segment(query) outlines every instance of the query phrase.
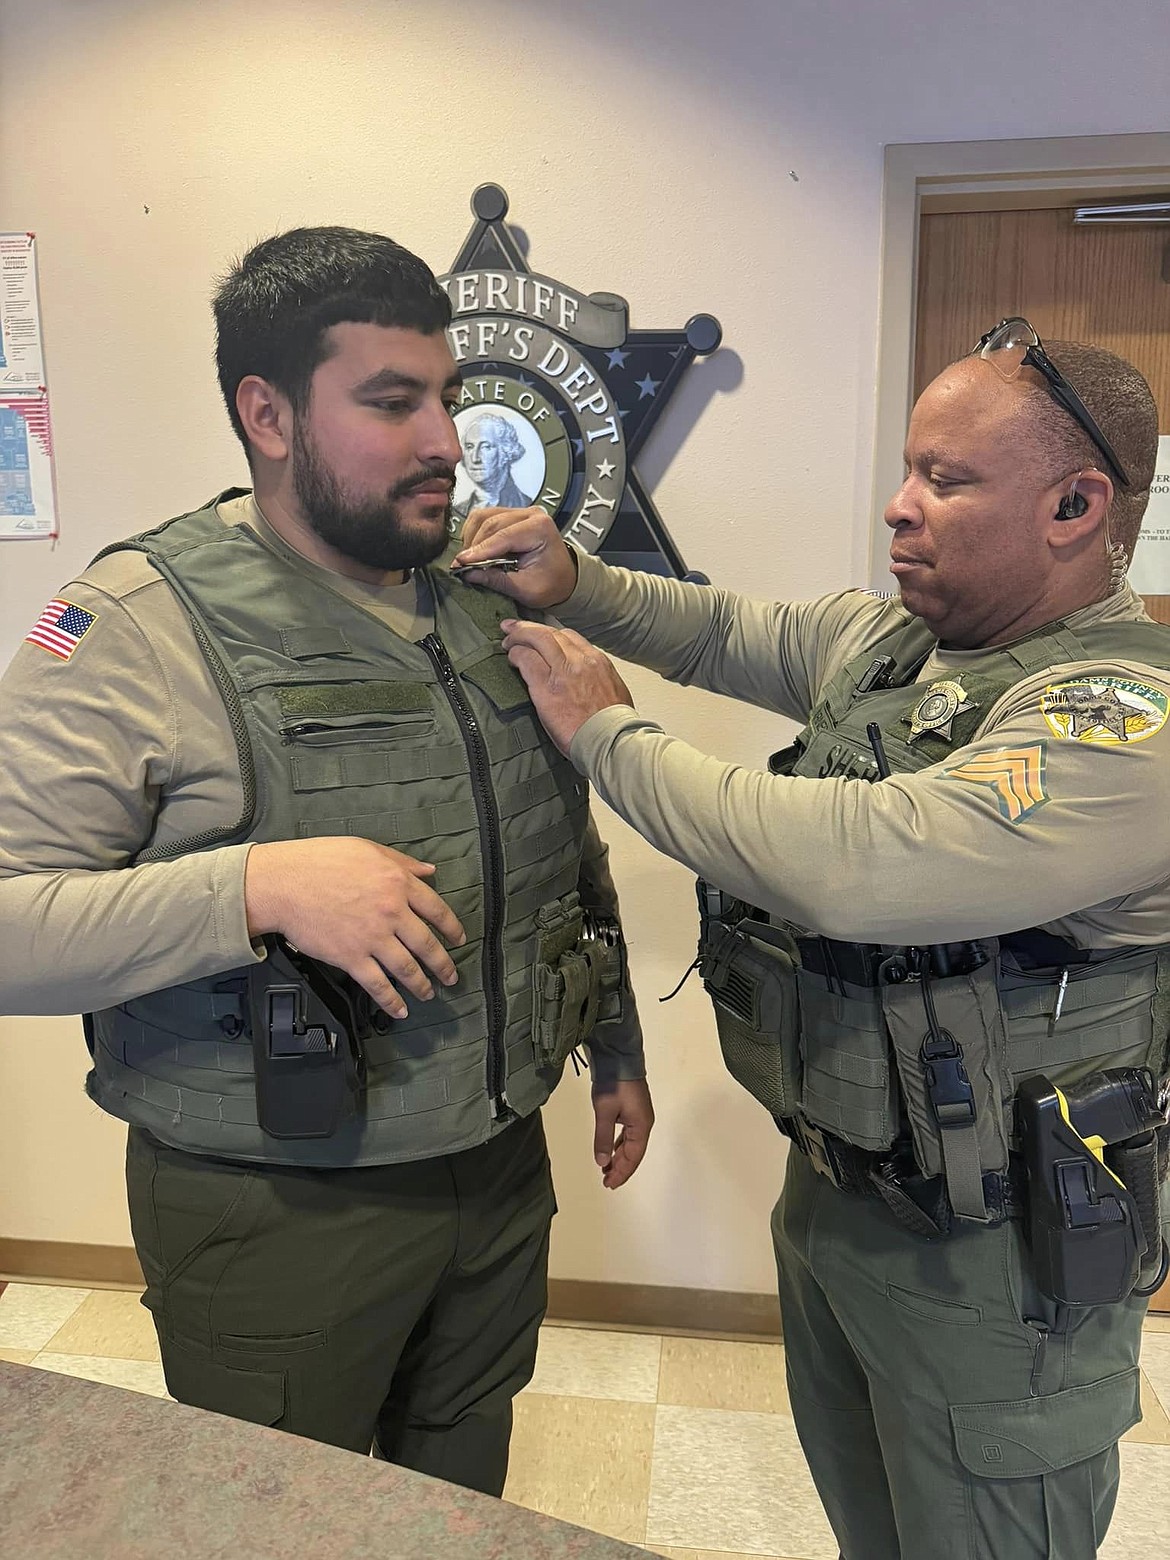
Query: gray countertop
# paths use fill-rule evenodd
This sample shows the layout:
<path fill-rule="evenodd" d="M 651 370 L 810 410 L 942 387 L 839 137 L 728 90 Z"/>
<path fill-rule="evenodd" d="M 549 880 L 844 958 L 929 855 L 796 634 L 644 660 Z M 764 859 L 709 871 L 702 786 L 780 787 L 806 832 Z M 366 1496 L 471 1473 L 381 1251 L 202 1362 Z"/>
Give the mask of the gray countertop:
<path fill-rule="evenodd" d="M 15 1560 L 214 1560 L 341 1560 L 367 1556 L 388 1560 L 625 1560 L 645 1551 L 392 1465 L 179 1404 L 0 1361 L 0 1549 Z"/>

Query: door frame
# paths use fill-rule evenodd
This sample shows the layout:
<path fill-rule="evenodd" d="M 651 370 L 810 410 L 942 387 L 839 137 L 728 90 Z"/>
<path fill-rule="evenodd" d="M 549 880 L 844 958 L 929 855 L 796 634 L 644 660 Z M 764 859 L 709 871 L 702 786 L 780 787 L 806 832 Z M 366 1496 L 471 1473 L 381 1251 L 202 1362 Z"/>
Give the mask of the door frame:
<path fill-rule="evenodd" d="M 884 591 L 891 588 L 882 515 L 886 502 L 902 481 L 904 436 L 913 400 L 913 372 L 920 218 L 923 212 L 1032 208 L 1170 192 L 1170 132 L 1099 136 L 886 145 L 882 211 L 876 402 L 871 519 L 868 553 L 871 586 Z"/>

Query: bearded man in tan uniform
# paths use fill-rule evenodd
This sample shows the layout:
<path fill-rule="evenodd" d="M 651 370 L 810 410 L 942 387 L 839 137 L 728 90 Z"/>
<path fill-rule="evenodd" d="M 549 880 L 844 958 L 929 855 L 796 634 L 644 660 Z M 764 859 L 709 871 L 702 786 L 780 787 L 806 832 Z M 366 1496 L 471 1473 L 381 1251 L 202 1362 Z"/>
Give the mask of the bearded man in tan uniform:
<path fill-rule="evenodd" d="M 446 339 L 450 302 L 424 263 L 386 237 L 343 228 L 297 229 L 255 245 L 222 282 L 215 298 L 219 381 L 255 483 L 107 550 L 43 612 L 1 682 L 0 908 L 4 1006 L 9 1013 L 87 1013 L 91 1098 L 130 1126 L 127 1168 L 132 1223 L 171 1393 L 181 1401 L 388 1459 L 498 1496 L 506 1474 L 513 1396 L 531 1376 L 542 1315 L 553 1193 L 539 1112 L 579 1040 L 589 1047 L 594 1085 L 594 1156 L 606 1186 L 620 1186 L 639 1164 L 653 1119 L 604 848 L 588 815 L 587 789 L 545 736 L 500 645 L 500 619 L 511 605 L 454 579 L 437 563 L 447 547 L 460 377 Z"/>
<path fill-rule="evenodd" d="M 1170 630 L 1151 622 L 1125 579 L 1155 465 L 1159 421 L 1149 388 L 1130 364 L 1092 346 L 1058 343 L 1049 355 L 1025 320 L 1005 321 L 925 390 L 910 419 L 905 480 L 885 511 L 901 602 L 850 592 L 803 604 L 766 604 L 573 556 L 539 511 L 472 516 L 458 562 L 513 553 L 520 571 L 483 577 L 524 604 L 553 608 L 566 629 L 513 621 L 505 639 L 549 732 L 601 795 L 649 841 L 702 876 L 702 964 L 728 1065 L 768 1106 L 795 1146 L 773 1222 L 792 1406 L 799 1434 L 845 1560 L 1090 1560 L 1104 1535 L 1117 1494 L 1119 1437 L 1139 1418 L 1137 1360 L 1145 1298 L 1161 1263 L 1155 1137 L 1145 1134 L 1152 1225 L 1110 1303 L 1083 1303 L 1043 1271 L 1023 1232 L 1034 1183 L 1022 1152 L 1018 1088 L 1037 1074 L 1072 1092 L 1099 1068 L 1140 1068 L 1143 1087 L 1166 1075 L 1170 928 Z M 618 672 L 582 635 L 673 680 L 723 692 L 806 724 L 769 774 L 727 765 L 694 750 L 636 711 Z"/>

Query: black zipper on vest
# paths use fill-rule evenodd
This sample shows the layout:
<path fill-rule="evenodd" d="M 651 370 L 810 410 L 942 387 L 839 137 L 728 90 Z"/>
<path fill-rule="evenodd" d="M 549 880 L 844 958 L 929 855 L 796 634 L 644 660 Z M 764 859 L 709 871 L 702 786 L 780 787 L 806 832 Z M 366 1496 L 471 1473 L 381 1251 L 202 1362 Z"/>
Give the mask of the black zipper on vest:
<path fill-rule="evenodd" d="M 505 1062 L 503 1035 L 506 1015 L 503 975 L 504 969 L 502 934 L 505 907 L 503 851 L 499 815 L 491 778 L 490 760 L 480 725 L 441 639 L 433 632 L 418 642 L 434 666 L 461 731 L 468 756 L 482 847 L 485 875 L 485 906 L 483 944 L 483 973 L 488 1022 L 487 1087 L 494 1115 L 502 1117 L 509 1109 L 503 1090 Z"/>

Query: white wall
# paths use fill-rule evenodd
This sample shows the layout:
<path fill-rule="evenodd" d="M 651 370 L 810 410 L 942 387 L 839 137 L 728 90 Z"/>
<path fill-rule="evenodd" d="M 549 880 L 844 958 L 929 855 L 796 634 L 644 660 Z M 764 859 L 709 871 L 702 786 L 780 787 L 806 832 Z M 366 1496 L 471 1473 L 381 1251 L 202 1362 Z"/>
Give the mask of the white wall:
<path fill-rule="evenodd" d="M 865 580 L 875 369 L 882 146 L 887 142 L 1121 133 L 1164 128 L 1170 11 L 1163 0 L 1031 0 L 794 0 L 595 0 L 576 6 L 553 0 L 169 0 L 0 0 L 0 228 L 37 231 L 63 535 L 60 544 L 0 544 L 0 662 L 8 656 L 45 600 L 105 542 L 185 508 L 245 475 L 213 384 L 208 296 L 213 275 L 256 236 L 297 223 L 339 222 L 385 230 L 445 269 L 470 226 L 469 192 L 486 179 L 505 185 L 537 267 L 579 287 L 624 293 L 635 326 L 677 325 L 699 310 L 719 315 L 731 358 L 698 364 L 638 463 L 687 561 L 723 584 L 761 594 L 804 596 Z M 621 1195 L 602 1197 L 588 1151 L 585 1090 L 567 1085 L 549 1111 L 561 1204 L 553 1260 L 557 1276 L 765 1291 L 772 1282 L 766 1223 L 784 1157 L 768 1120 L 720 1071 L 711 1023 L 695 980 L 669 1008 L 657 1006 L 694 952 L 691 881 L 611 822 L 660 1116 L 652 1160 Z M 0 1234 L 27 1239 L 127 1242 L 119 1176 L 120 1132 L 80 1096 L 85 1057 L 75 1020 L 0 1020 Z M 759 764 L 786 736 L 773 719 L 634 676 L 635 696 L 673 731 L 728 759 Z"/>

